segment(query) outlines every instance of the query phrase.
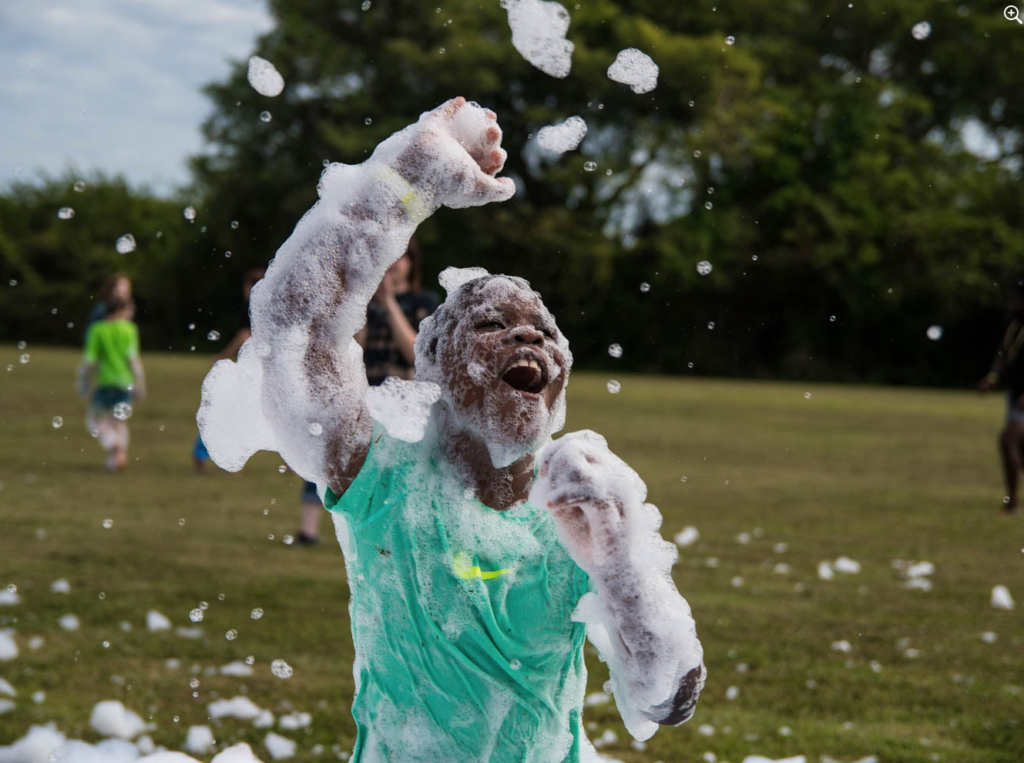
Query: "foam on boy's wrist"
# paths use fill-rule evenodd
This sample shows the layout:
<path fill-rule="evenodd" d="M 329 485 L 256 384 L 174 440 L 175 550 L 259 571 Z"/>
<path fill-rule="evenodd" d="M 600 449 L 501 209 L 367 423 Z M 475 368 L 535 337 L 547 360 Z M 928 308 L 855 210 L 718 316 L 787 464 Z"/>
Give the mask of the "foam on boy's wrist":
<path fill-rule="evenodd" d="M 426 202 L 411 184 L 395 170 L 384 165 L 374 173 L 374 178 L 392 193 L 417 225 L 431 215 L 431 210 Z"/>

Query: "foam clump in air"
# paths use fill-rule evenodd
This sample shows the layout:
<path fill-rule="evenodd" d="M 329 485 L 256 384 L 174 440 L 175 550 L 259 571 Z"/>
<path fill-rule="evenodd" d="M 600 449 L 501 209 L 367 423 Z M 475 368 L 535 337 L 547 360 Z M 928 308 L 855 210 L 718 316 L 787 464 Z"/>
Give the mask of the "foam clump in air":
<path fill-rule="evenodd" d="M 1005 610 L 1013 610 L 1015 607 L 1015 603 L 1008 589 L 1005 585 L 997 585 L 992 588 L 990 603 L 993 608 Z"/>
<path fill-rule="evenodd" d="M 440 398 L 441 391 L 437 383 L 409 381 L 389 376 L 380 386 L 368 388 L 366 395 L 366 405 L 372 417 L 383 425 L 391 436 L 406 442 L 417 442 L 423 439 L 429 418 L 432 405 Z"/>
<path fill-rule="evenodd" d="M 537 134 L 538 145 L 545 150 L 560 154 L 576 149 L 582 141 L 587 132 L 587 124 L 580 116 L 573 116 L 558 124 L 542 127 Z"/>
<path fill-rule="evenodd" d="M 441 286 L 445 289 L 446 293 L 450 295 L 454 293 L 465 284 L 470 282 L 490 275 L 486 269 L 479 267 L 460 268 L 449 266 L 440 273 L 438 279 Z"/>
<path fill-rule="evenodd" d="M 636 48 L 628 48 L 619 52 L 615 60 L 607 71 L 607 76 L 612 80 L 630 86 L 634 93 L 643 94 L 652 91 L 657 85 L 659 73 L 659 67 L 650 56 Z"/>
<path fill-rule="evenodd" d="M 692 700 L 694 706 L 704 679 L 703 654 L 689 606 L 673 584 L 670 571 L 678 556 L 677 548 L 660 537 L 661 515 L 655 506 L 644 502 L 648 489 L 637 473 L 609 449 L 605 438 L 589 430 L 564 435 L 541 451 L 539 475 L 530 492 L 530 503 L 553 511 L 560 538 L 572 557 L 590 576 L 596 590 L 582 596 L 573 618 L 586 623 L 588 636 L 611 671 L 613 693 L 625 726 L 638 741 L 650 738 L 659 726 L 650 718 L 655 709 L 673 698 L 686 677 L 693 675 Z M 613 610 L 625 590 L 641 610 L 632 615 L 645 624 L 644 648 L 661 660 L 667 655 L 674 656 L 674 669 L 651 670 L 654 666 L 632 656 L 622 642 L 622 630 Z"/>
<path fill-rule="evenodd" d="M 170 630 L 172 626 L 171 621 L 163 614 L 155 610 L 149 610 L 146 616 L 146 623 L 148 631 L 157 631 Z"/>
<path fill-rule="evenodd" d="M 247 73 L 247 78 L 250 84 L 259 94 L 269 97 L 276 97 L 283 91 L 285 84 L 283 77 L 271 62 L 258 56 L 253 55 L 249 59 Z"/>
<path fill-rule="evenodd" d="M 570 21 L 569 13 L 560 3 L 541 0 L 501 0 L 501 7 L 507 11 L 509 24 L 512 31 L 512 44 L 527 61 L 548 75 L 562 80 L 570 73 L 574 44 L 566 38 Z"/>
<path fill-rule="evenodd" d="M 90 726 L 98 733 L 103 736 L 116 737 L 122 739 L 132 739 L 148 729 L 147 725 L 139 715 L 128 709 L 119 700 L 106 700 L 98 703 L 93 707 L 90 717 Z"/>

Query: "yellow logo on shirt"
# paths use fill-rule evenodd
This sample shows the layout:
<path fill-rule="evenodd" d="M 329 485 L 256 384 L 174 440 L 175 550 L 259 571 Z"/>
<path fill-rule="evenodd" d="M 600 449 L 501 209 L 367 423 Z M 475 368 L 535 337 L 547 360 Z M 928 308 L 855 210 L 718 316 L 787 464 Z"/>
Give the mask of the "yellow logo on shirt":
<path fill-rule="evenodd" d="M 453 569 L 457 577 L 464 580 L 472 580 L 478 578 L 485 580 L 490 580 L 498 578 L 506 574 L 513 572 L 513 569 L 509 568 L 492 571 L 484 571 L 477 565 L 473 565 L 473 560 L 471 555 L 462 550 L 453 560 Z"/>

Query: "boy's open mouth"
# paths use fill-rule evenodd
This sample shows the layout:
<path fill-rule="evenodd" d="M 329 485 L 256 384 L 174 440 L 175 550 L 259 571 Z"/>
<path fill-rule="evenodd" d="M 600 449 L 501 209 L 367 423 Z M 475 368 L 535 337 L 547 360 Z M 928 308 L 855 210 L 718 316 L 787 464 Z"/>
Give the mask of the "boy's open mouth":
<path fill-rule="evenodd" d="M 531 395 L 539 395 L 547 385 L 548 381 L 547 365 L 544 358 L 535 351 L 526 349 L 516 354 L 510 362 L 501 377 L 503 382 L 519 392 Z"/>

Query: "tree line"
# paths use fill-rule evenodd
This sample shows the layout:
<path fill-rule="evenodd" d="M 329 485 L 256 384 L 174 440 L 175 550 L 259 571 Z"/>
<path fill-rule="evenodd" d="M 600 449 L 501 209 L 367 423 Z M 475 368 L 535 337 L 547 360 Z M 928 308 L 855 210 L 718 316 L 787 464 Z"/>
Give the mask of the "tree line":
<path fill-rule="evenodd" d="M 75 328 L 106 273 L 125 269 L 135 280 L 146 347 L 213 350 L 210 330 L 228 336 L 242 322 L 241 272 L 268 260 L 316 198 L 315 183 L 325 161 L 361 162 L 381 139 L 458 93 L 498 111 L 518 196 L 506 205 L 438 213 L 420 229 L 428 285 L 445 265 L 475 265 L 528 277 L 557 316 L 581 366 L 657 372 L 926 384 L 966 384 L 982 373 L 998 336 L 1003 287 L 1024 274 L 1023 191 L 1024 99 L 1019 98 L 1024 37 L 1000 15 L 943 2 L 864 2 L 706 4 L 603 0 L 567 5 L 575 47 L 571 74 L 559 81 L 535 69 L 512 48 L 505 12 L 497 2 L 375 0 L 367 6 L 334 0 L 271 0 L 276 27 L 258 41 L 253 52 L 273 62 L 288 84 L 279 98 L 261 97 L 246 81 L 246 61 L 237 62 L 230 77 L 205 88 L 214 108 L 203 128 L 209 148 L 190 160 L 192 184 L 164 199 L 115 178 L 63 176 L 13 184 L 0 198 L 0 323 L 5 340 L 79 341 Z M 632 46 L 647 52 L 661 67 L 657 89 L 641 96 L 605 76 L 618 51 Z M 581 150 L 554 157 L 537 149 L 536 131 L 575 114 L 590 128 Z M 113 241 L 130 231 L 137 250 L 119 255 Z M 910 30 L 928 20 L 931 33 L 921 39 Z M 612 342 L 625 348 L 619 361 L 606 354 Z M 75 209 L 72 220 L 56 216 L 65 205 Z"/>

